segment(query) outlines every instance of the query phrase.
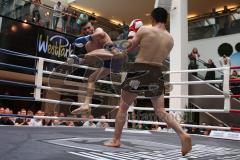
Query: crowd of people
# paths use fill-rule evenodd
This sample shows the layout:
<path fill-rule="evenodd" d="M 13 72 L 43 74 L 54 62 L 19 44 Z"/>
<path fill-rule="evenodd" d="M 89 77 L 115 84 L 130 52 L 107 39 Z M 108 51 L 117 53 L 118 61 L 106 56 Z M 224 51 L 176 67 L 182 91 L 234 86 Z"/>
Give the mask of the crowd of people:
<path fill-rule="evenodd" d="M 209 68 L 216 68 L 216 66 L 212 59 L 208 59 L 208 61 L 206 62 L 202 61 L 204 60 L 199 59 L 200 55 L 197 48 L 195 48 L 197 47 L 193 48 L 191 53 L 189 55 L 188 53 L 189 62 L 188 69 L 198 69 L 199 67 L 198 63 L 200 62 L 201 63 L 206 67 Z M 219 58 L 219 65 L 222 67 L 230 67 L 231 65 L 231 60 L 228 56 L 224 55 L 223 56 Z M 233 94 L 240 94 L 240 84 L 238 83 L 230 83 L 230 87 Z M 216 76 L 216 75 L 215 71 L 207 71 L 204 79 L 207 80 L 214 80 L 218 79 Z M 232 70 L 230 77 L 232 79 L 236 79 L 240 78 L 240 76 L 237 70 Z M 220 79 L 223 79 L 223 72 L 219 72 L 220 74 Z M 193 75 L 198 76 L 198 73 L 196 72 L 194 72 Z M 220 89 L 222 89 L 222 87 L 220 84 Z"/>
<path fill-rule="evenodd" d="M 70 34 L 79 35 L 79 34 L 81 30 L 81 24 L 87 22 L 85 21 L 90 21 L 93 25 L 97 23 L 97 16 L 93 13 L 82 12 L 73 8 L 70 6 L 63 6 L 61 2 L 59 1 L 55 4 L 52 6 L 47 6 L 44 4 L 42 4 L 41 0 L 0 0 L 0 15 L 14 18 L 26 22 L 35 24 L 44 27 L 59 31 Z M 127 26 L 124 22 L 123 26 L 121 26 L 122 30 L 126 31 Z M 124 35 L 125 37 L 127 35 L 124 31 Z"/>
<path fill-rule="evenodd" d="M 25 126 L 37 127 L 48 126 L 65 126 L 74 127 L 95 128 L 106 128 L 110 127 L 109 123 L 102 121 L 97 123 L 93 121 L 94 117 L 93 115 L 87 115 L 83 114 L 82 116 L 81 114 L 81 120 L 64 120 L 42 119 L 38 119 L 26 118 L 22 117 L 18 118 L 9 116 L 10 117 L 2 117 L 0 116 L 0 125 L 6 125 Z M 129 124 L 129 128 L 137 129 L 142 130 L 149 130 L 159 132 L 163 132 L 174 133 L 173 129 L 167 126 L 157 125 L 148 125 L 140 123 L 133 125 Z M 61 117 L 65 117 L 67 116 L 63 113 L 57 113 L 57 112 L 50 114 L 44 112 L 40 110 L 36 111 L 34 115 L 33 111 L 22 108 L 21 110 L 17 112 L 17 115 L 22 116 L 46 116 Z M 191 134 L 209 135 L 211 131 L 210 129 L 187 128 L 186 128 L 184 128 L 184 131 Z M 9 114 L 9 115 L 13 114 L 13 111 L 8 108 L 0 107 L 0 115 L 2 114 Z M 103 120 L 107 117 L 103 115 L 99 118 Z M 70 118 L 78 118 L 75 114 L 74 116 Z M 208 125 L 205 123 L 201 124 L 204 125 Z"/>
<path fill-rule="evenodd" d="M 81 120 L 64 120 L 58 119 L 60 120 L 44 119 L 37 119 L 21 117 L 18 118 L 9 116 L 10 117 L 2 117 L 0 116 L 0 125 L 7 125 L 26 126 L 39 126 L 37 127 L 44 126 L 68 126 L 77 127 L 96 128 L 105 128 L 109 127 L 109 123 L 102 121 L 97 123 L 93 122 L 94 116 L 92 115 L 86 116 L 88 115 L 81 115 Z M 44 111 L 38 110 L 37 112 L 33 113 L 33 111 L 22 108 L 21 110 L 17 112 L 18 117 L 19 116 L 47 116 L 62 117 L 66 117 L 65 113 L 60 113 L 56 112 L 51 114 L 43 112 Z M 8 108 L 0 107 L 0 115 L 2 114 L 12 115 L 13 111 Z M 99 118 L 101 119 L 105 119 L 107 118 L 103 115 Z M 75 114 L 73 118 L 78 118 Z"/>

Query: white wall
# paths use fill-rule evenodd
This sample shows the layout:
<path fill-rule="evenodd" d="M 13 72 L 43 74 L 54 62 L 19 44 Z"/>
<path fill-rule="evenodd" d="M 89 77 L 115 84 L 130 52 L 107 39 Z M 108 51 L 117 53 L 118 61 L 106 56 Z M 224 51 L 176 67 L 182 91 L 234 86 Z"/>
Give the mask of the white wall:
<path fill-rule="evenodd" d="M 224 36 L 199 40 L 191 41 L 189 43 L 188 49 L 188 53 L 190 53 L 191 52 L 193 47 L 197 47 L 200 54 L 200 59 L 207 61 L 210 57 L 214 62 L 217 67 L 219 67 L 220 66 L 218 61 L 220 57 L 218 54 L 218 47 L 223 43 L 228 43 L 232 45 L 234 50 L 233 53 L 234 53 L 238 52 L 235 49 L 235 45 L 240 42 L 240 34 L 234 34 L 230 35 Z M 188 59 L 188 57 L 185 58 Z M 240 66 L 240 61 L 239 64 Z"/>

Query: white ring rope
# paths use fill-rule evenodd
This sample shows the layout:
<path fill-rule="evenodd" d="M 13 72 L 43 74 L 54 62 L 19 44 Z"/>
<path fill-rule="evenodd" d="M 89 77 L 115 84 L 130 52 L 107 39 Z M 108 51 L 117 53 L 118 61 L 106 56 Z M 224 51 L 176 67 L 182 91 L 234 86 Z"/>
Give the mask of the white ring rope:
<path fill-rule="evenodd" d="M 166 111 L 182 112 L 202 112 L 217 113 L 229 113 L 229 111 L 226 111 L 222 109 L 179 109 L 169 108 L 165 108 Z M 146 107 L 132 107 L 130 108 L 134 110 L 147 111 L 154 111 L 154 108 Z"/>
<path fill-rule="evenodd" d="M 77 76 L 60 73 L 58 73 L 47 71 L 43 71 L 44 74 L 52 75 L 56 76 L 60 76 L 63 77 L 76 79 L 81 80 L 88 80 L 88 78 L 84 77 Z M 114 82 L 102 80 L 99 80 L 96 82 L 101 83 L 115 85 L 120 85 L 122 84 L 118 82 Z"/>
<path fill-rule="evenodd" d="M 71 117 L 63 117 L 47 116 L 33 116 L 34 119 L 42 119 L 63 120 L 79 121 L 82 120 L 89 120 L 89 119 L 77 118 Z M 231 127 L 224 127 L 212 126 L 200 125 L 184 124 L 179 124 L 183 127 L 199 128 L 208 129 L 225 130 L 231 130 Z M 129 123 L 145 124 L 156 125 L 162 125 L 167 126 L 167 124 L 165 122 L 151 121 L 132 120 L 128 120 Z M 90 121 L 97 122 L 103 122 L 114 123 L 115 121 L 115 119 L 90 119 L 90 120 Z"/>
<path fill-rule="evenodd" d="M 174 71 L 170 71 L 164 72 L 162 72 L 166 74 L 177 73 L 188 73 L 201 72 L 214 71 L 229 70 L 230 70 L 230 67 L 218 67 L 220 68 L 215 68 L 201 69 L 187 70 Z"/>

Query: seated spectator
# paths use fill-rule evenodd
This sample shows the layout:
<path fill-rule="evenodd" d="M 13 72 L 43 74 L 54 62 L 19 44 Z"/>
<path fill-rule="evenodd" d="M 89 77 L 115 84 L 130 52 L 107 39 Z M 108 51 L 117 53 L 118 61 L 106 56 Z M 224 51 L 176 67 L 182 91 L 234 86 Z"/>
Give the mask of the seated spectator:
<path fill-rule="evenodd" d="M 43 119 L 42 122 L 42 126 L 53 126 L 53 120 L 51 119 Z M 44 116 L 53 116 L 53 114 L 47 114 Z"/>
<path fill-rule="evenodd" d="M 172 128 L 167 125 L 167 126 L 162 128 L 161 132 L 175 133 L 175 132 Z"/>
<path fill-rule="evenodd" d="M 64 120 L 59 120 L 59 125 L 67 126 L 67 122 Z M 65 117 L 67 116 L 63 113 L 61 113 L 60 112 L 59 117 Z"/>
<path fill-rule="evenodd" d="M 98 122 L 96 125 L 97 127 L 102 128 L 108 128 L 109 126 L 109 124 L 108 123 L 103 121 L 104 122 Z M 105 119 L 107 118 L 103 115 L 102 114 L 101 119 Z"/>
<path fill-rule="evenodd" d="M 14 123 L 11 119 L 10 117 L 1 117 L 0 120 L 0 125 L 14 125 Z M 4 109 L 2 114 L 11 114 L 11 112 L 9 108 L 6 108 L 5 111 Z"/>
<path fill-rule="evenodd" d="M 240 94 L 240 84 L 238 83 L 232 83 L 230 84 L 231 88 L 231 92 L 236 95 Z M 230 77 L 232 79 L 236 79 L 240 78 L 240 76 L 236 70 L 233 70 L 233 71 Z"/>
<path fill-rule="evenodd" d="M 89 116 L 89 120 L 84 123 L 83 126 L 83 127 L 90 128 L 96 128 L 96 126 L 94 122 L 93 121 L 94 117 L 95 116 L 91 115 Z"/>
<path fill-rule="evenodd" d="M 148 129 L 147 125 L 143 125 L 142 123 L 138 123 L 136 126 L 136 129 L 144 130 L 148 130 L 149 128 Z"/>
<path fill-rule="evenodd" d="M 33 112 L 30 110 L 27 111 L 27 116 L 33 116 Z M 31 119 L 29 118 L 26 119 L 26 120 L 28 124 L 30 123 Z"/>
<path fill-rule="evenodd" d="M 22 125 L 28 125 L 26 118 L 17 118 L 15 122 L 15 125 L 21 126 Z M 21 109 L 20 114 L 22 116 L 26 116 L 27 113 L 25 109 Z"/>
<path fill-rule="evenodd" d="M 162 129 L 159 125 L 152 125 L 152 126 L 151 130 L 154 131 L 160 132 Z"/>
<path fill-rule="evenodd" d="M 43 126 L 42 119 L 31 119 L 29 123 L 29 126 Z M 42 111 L 40 110 L 36 112 L 35 115 L 36 116 L 41 116 L 42 115 Z"/>
<path fill-rule="evenodd" d="M 207 71 L 205 78 L 205 80 L 215 80 L 215 71 Z M 216 67 L 213 61 L 211 60 L 213 59 L 209 59 L 208 62 L 209 63 L 204 63 L 204 67 L 205 66 L 208 68 L 216 68 Z"/>
<path fill-rule="evenodd" d="M 200 56 L 199 52 L 198 54 L 198 49 L 197 48 L 193 48 L 192 51 L 188 56 L 188 57 L 190 61 L 189 66 L 188 64 L 188 68 L 189 70 L 194 69 L 198 69 L 198 66 L 197 61 Z M 196 76 L 197 76 L 197 72 L 196 72 L 194 73 L 192 74 Z"/>
<path fill-rule="evenodd" d="M 0 107 L 0 114 L 4 114 L 5 109 L 2 107 Z M 0 117 L 1 119 L 1 115 Z"/>

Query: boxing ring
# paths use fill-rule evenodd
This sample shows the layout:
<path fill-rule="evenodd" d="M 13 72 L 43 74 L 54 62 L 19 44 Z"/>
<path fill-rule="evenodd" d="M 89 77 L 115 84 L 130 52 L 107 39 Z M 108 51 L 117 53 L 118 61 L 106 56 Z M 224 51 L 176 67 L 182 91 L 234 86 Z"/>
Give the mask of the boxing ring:
<path fill-rule="evenodd" d="M 125 129 L 123 136 L 123 144 L 121 148 L 109 148 L 102 145 L 104 141 L 112 137 L 113 129 L 109 128 L 105 129 L 96 129 L 73 127 L 36 127 L 0 126 L 0 148 L 0 160 L 7 159 L 40 159 L 82 159 L 89 160 L 94 159 L 98 160 L 147 159 L 169 159 L 173 160 L 180 159 L 232 159 L 240 159 L 239 150 L 240 152 L 239 141 L 216 139 L 209 137 L 197 135 L 192 135 L 193 141 L 193 151 L 185 157 L 181 157 L 180 150 L 180 143 L 175 133 L 161 133 L 137 130 Z M 44 63 L 52 63 L 56 65 L 62 65 L 66 66 L 66 63 L 59 61 L 37 57 L 11 51 L 0 49 L 0 54 L 11 56 L 31 59 L 36 61 L 36 68 L 25 67 L 1 62 L 0 65 L 10 69 L 16 69 L 32 73 L 35 77 L 35 83 L 31 84 L 7 80 L 0 80 L 0 85 L 10 85 L 34 89 L 34 97 L 28 97 L 5 95 L 0 95 L 0 99 L 27 101 L 41 102 L 74 106 L 82 105 L 82 103 L 56 100 L 52 99 L 48 99 L 41 96 L 42 91 L 46 90 L 80 94 L 87 93 L 84 91 L 62 88 L 43 85 L 43 79 L 44 75 L 55 76 L 87 81 L 86 77 L 60 73 L 44 70 Z M 167 111 L 176 112 L 194 112 L 225 113 L 240 113 L 240 110 L 232 109 L 230 101 L 233 98 L 240 98 L 240 95 L 231 95 L 229 88 L 229 83 L 235 83 L 240 82 L 240 79 L 229 79 L 231 69 L 240 69 L 240 65 L 236 67 L 227 67 L 207 69 L 188 70 L 176 71 L 168 71 L 164 74 L 175 74 L 199 72 L 214 71 L 223 71 L 225 79 L 221 80 L 193 81 L 181 82 L 169 82 L 168 84 L 173 86 L 178 85 L 213 84 L 223 84 L 223 95 L 187 95 L 165 96 L 166 99 L 175 98 L 189 98 L 208 99 L 215 98 L 224 99 L 224 107 L 221 109 L 180 109 L 166 108 Z M 24 116 L 13 114 L 0 114 L 0 117 L 15 117 L 35 119 L 72 120 L 83 120 L 83 118 L 44 116 Z M 184 127 L 190 127 L 228 131 L 240 131 L 240 128 L 184 124 L 180 124 Z M 142 124 L 167 125 L 164 122 L 152 121 L 128 120 L 128 123 Z M 153 111 L 153 107 L 141 107 L 131 106 L 129 111 Z M 118 109 L 118 106 L 95 104 L 91 104 L 92 108 Z M 103 93 L 95 91 L 94 95 L 119 98 L 120 96 L 116 94 Z M 96 82 L 110 85 L 119 85 L 122 83 L 104 80 L 100 80 Z M 94 122 L 115 122 L 115 119 L 93 119 Z M 84 69 L 95 70 L 95 68 L 81 65 L 73 65 L 74 67 Z M 137 99 L 147 99 L 146 97 L 138 96 Z"/>

